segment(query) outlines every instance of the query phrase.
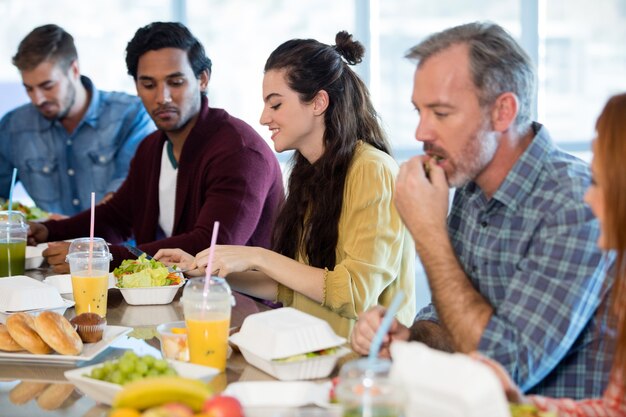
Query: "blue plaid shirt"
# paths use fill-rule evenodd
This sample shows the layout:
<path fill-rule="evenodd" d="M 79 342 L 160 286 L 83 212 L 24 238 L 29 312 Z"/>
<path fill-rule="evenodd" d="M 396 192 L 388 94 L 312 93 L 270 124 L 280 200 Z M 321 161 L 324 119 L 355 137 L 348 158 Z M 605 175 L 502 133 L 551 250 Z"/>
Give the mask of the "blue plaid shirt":
<path fill-rule="evenodd" d="M 155 126 L 138 97 L 118 92 L 107 92 L 96 89 L 90 80 L 84 76 L 80 79 L 91 95 L 89 106 L 83 118 L 72 133 L 68 133 L 58 120 L 48 120 L 30 103 L 13 110 L 0 120 L 0 197 L 8 197 L 13 168 L 17 166 L 19 179 L 37 206 L 47 211 L 69 215 L 73 215 L 90 207 L 90 193 L 96 192 L 96 201 L 101 200 L 107 192 L 115 192 L 126 178 L 131 160 L 141 140 L 155 130 Z"/>
<path fill-rule="evenodd" d="M 536 135 L 490 201 L 474 182 L 456 190 L 448 222 L 449 234 L 459 261 L 474 286 L 493 307 L 494 312 L 480 340 L 479 351 L 501 363 L 524 392 L 549 396 L 578 398 L 600 396 L 608 380 L 610 365 L 606 334 L 606 308 L 599 308 L 605 299 L 610 282 L 605 283 L 607 265 L 611 263 L 608 257 L 604 258 L 596 245 L 599 231 L 597 222 L 582 199 L 590 180 L 588 165 L 554 147 L 545 128 L 534 123 Z M 435 308 L 431 305 L 419 312 L 416 320 L 437 320 Z"/>

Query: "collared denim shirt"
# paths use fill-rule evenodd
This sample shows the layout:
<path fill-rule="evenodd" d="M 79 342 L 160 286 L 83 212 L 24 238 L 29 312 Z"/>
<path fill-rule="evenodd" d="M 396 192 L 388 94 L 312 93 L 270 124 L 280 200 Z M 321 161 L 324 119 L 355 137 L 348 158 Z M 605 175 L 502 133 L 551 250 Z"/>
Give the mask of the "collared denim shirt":
<path fill-rule="evenodd" d="M 90 104 L 83 118 L 72 133 L 68 133 L 58 120 L 51 121 L 43 117 L 33 104 L 29 103 L 13 110 L 4 116 L 0 122 L 0 197 L 8 197 L 13 167 L 18 168 L 18 178 L 37 206 L 47 211 L 69 215 L 73 215 L 90 207 L 90 192 L 96 192 L 96 201 L 101 200 L 107 193 L 116 191 L 127 175 L 130 162 L 140 141 L 156 128 L 138 97 L 118 92 L 107 92 L 96 89 L 88 78 L 83 76 L 81 80 L 91 95 Z"/>

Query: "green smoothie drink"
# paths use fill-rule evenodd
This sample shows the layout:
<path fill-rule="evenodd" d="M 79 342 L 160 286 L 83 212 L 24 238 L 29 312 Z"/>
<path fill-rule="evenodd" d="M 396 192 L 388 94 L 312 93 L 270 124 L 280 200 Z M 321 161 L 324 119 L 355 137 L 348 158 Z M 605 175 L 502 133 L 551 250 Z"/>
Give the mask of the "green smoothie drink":
<path fill-rule="evenodd" d="M 20 275 L 24 275 L 25 265 L 26 242 L 28 227 L 22 213 L 18 211 L 0 211 L 0 277 L 6 277 Z"/>

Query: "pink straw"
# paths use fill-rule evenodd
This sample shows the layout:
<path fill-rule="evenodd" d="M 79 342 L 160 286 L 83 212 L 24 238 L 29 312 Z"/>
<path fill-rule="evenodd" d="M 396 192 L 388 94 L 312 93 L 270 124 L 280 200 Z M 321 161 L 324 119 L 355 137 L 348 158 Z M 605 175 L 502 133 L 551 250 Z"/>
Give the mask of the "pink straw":
<path fill-rule="evenodd" d="M 202 311 L 204 311 L 206 306 L 206 300 L 209 290 L 209 282 L 211 277 L 212 271 L 212 264 L 213 260 L 214 250 L 216 243 L 219 227 L 219 221 L 215 221 L 212 235 L 211 244 L 209 250 L 208 261 L 207 266 L 205 272 L 205 282 L 203 294 L 203 307 Z"/>
<path fill-rule="evenodd" d="M 93 191 L 91 194 L 91 210 L 90 233 L 89 251 L 88 270 L 88 275 L 91 276 L 92 272 L 92 262 L 93 248 L 94 236 L 95 214 L 95 194 Z"/>

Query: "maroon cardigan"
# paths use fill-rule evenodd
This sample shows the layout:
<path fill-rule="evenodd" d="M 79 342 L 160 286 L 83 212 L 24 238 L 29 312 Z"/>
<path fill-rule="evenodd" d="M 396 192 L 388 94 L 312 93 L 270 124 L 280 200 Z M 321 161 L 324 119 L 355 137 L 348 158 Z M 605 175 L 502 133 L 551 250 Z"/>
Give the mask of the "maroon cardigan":
<path fill-rule="evenodd" d="M 182 149 L 178 169 L 174 226 L 172 236 L 157 241 L 159 208 L 158 191 L 162 151 L 166 137 L 161 131 L 154 132 L 141 142 L 132 161 L 127 178 L 110 201 L 96 206 L 95 221 L 95 235 L 118 244 L 133 236 L 139 248 L 153 256 L 159 248 L 180 248 L 193 255 L 209 246 L 214 222 L 220 221 L 217 243 L 269 247 L 274 220 L 284 197 L 281 169 L 275 155 L 265 142 L 250 126 L 221 109 L 208 108 L 207 98 L 203 97 L 199 116 Z M 68 219 L 43 223 L 49 230 L 49 241 L 89 236 L 90 212 L 85 211 Z M 123 246 L 110 245 L 113 258 L 112 269 L 125 259 L 134 258 Z"/>

